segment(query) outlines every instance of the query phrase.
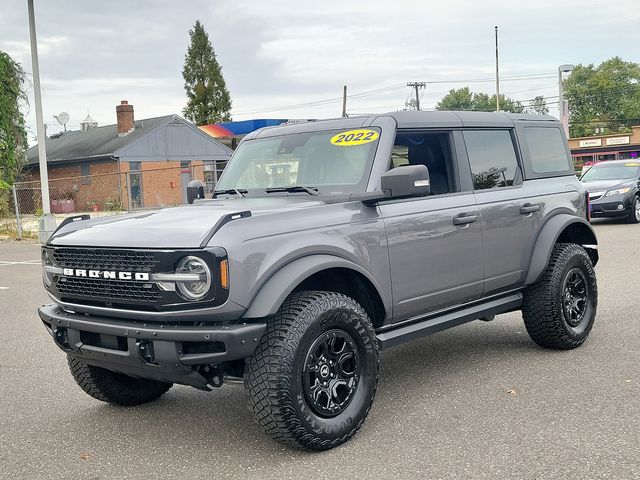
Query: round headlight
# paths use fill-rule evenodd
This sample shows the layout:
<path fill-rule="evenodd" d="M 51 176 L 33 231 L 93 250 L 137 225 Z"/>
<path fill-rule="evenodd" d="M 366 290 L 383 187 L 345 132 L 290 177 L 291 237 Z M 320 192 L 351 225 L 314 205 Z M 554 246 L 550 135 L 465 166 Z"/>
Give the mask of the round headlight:
<path fill-rule="evenodd" d="M 192 301 L 200 300 L 206 296 L 210 289 L 211 285 L 211 273 L 207 264 L 200 258 L 193 256 L 187 256 L 180 261 L 176 269 L 176 274 L 190 274 L 199 276 L 199 280 L 185 280 L 177 281 L 176 285 L 181 296 L 186 299 Z"/>
<path fill-rule="evenodd" d="M 53 267 L 55 266 L 52 259 L 49 251 L 44 249 L 42 253 L 43 275 L 43 280 L 46 287 L 50 287 L 53 281 L 54 275 L 51 271 L 48 271 L 47 267 Z"/>

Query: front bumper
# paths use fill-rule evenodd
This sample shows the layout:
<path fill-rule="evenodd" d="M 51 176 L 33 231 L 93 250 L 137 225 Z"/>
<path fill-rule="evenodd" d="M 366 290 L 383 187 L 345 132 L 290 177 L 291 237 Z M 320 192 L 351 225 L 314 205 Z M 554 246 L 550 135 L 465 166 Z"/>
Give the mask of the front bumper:
<path fill-rule="evenodd" d="M 606 218 L 623 217 L 628 216 L 631 210 L 632 206 L 633 195 L 614 195 L 606 197 L 601 197 L 594 201 L 590 201 L 591 217 L 596 218 Z"/>
<path fill-rule="evenodd" d="M 202 366 L 210 366 L 247 357 L 252 354 L 266 328 L 265 323 L 237 324 L 202 326 L 186 326 L 134 321 L 74 313 L 63 310 L 55 304 L 39 307 L 39 315 L 57 345 L 65 352 L 81 359 L 88 364 L 139 377 L 194 386 L 203 389 L 208 389 L 209 381 L 203 374 Z"/>

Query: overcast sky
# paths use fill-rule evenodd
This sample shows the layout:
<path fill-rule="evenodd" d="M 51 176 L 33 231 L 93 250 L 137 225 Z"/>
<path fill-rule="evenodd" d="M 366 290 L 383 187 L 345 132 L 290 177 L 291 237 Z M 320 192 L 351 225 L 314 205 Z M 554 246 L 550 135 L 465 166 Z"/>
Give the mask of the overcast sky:
<path fill-rule="evenodd" d="M 53 116 L 63 111 L 70 113 L 69 129 L 77 129 L 88 112 L 101 125 L 115 123 L 115 106 L 124 98 L 134 105 L 137 119 L 182 112 L 185 101 L 181 71 L 188 42 L 188 30 L 198 18 L 209 32 L 233 101 L 234 120 L 257 118 L 317 118 L 339 116 L 343 84 L 349 87 L 348 113 L 355 114 L 403 109 L 411 90 L 404 85 L 409 81 L 441 82 L 428 84 L 422 98 L 423 107 L 430 110 L 449 89 L 468 85 L 474 90 L 494 93 L 494 25 L 499 25 L 501 92 L 525 102 L 537 95 L 548 96 L 552 115 L 557 112 L 557 66 L 566 63 L 597 63 L 616 55 L 630 61 L 640 62 L 637 37 L 640 14 L 639 0 L 540 0 L 525 2 L 511 0 L 443 1 L 374 0 L 353 2 L 326 0 L 322 2 L 214 0 L 204 1 L 35 1 L 44 115 L 50 133 L 60 130 Z M 0 46 L 31 72 L 26 0 L 4 0 L 0 15 Z M 30 84 L 31 105 L 26 122 L 35 135 L 35 112 Z"/>

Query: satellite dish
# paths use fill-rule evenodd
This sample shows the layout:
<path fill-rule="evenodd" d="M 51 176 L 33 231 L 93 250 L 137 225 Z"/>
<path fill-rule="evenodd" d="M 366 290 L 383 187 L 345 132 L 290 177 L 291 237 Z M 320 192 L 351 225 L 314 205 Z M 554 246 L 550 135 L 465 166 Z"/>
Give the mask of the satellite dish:
<path fill-rule="evenodd" d="M 64 131 L 66 131 L 66 125 L 70 118 L 68 113 L 66 112 L 62 112 L 56 116 L 55 114 L 54 117 L 64 128 Z"/>

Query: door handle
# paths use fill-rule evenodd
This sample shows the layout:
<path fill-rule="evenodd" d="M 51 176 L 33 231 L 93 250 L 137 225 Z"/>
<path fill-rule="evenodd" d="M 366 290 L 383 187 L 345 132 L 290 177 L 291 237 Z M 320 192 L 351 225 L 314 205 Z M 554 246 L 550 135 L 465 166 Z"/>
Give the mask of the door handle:
<path fill-rule="evenodd" d="M 453 218 L 453 225 L 459 226 L 466 225 L 476 222 L 478 220 L 478 216 L 476 215 L 468 215 L 462 214 Z"/>
<path fill-rule="evenodd" d="M 526 205 L 521 206 L 519 210 L 520 214 L 527 215 L 527 214 L 531 214 L 540 210 L 540 205 L 524 204 Z"/>

